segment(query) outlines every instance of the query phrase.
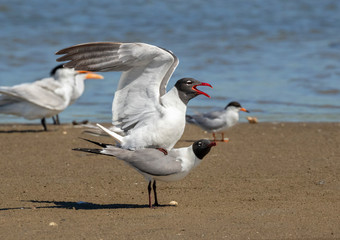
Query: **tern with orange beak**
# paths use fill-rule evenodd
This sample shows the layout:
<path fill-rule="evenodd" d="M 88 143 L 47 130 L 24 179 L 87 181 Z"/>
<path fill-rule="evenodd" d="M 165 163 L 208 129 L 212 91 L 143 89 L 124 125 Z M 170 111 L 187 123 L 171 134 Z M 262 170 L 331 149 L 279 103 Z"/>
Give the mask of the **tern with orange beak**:
<path fill-rule="evenodd" d="M 171 149 L 182 136 L 185 126 L 185 117 L 187 106 L 189 100 L 199 95 L 210 96 L 196 87 L 201 86 L 207 86 L 212 87 L 210 84 L 201 82 L 193 78 L 183 78 L 179 80 L 172 89 L 166 92 L 166 87 L 170 78 L 178 64 L 178 58 L 170 51 L 166 49 L 143 43 L 96 42 L 77 45 L 60 50 L 55 54 L 64 55 L 56 60 L 59 61 L 69 61 L 63 66 L 78 69 L 93 71 L 121 71 L 122 73 L 114 98 L 112 106 L 112 127 L 108 129 L 98 124 L 99 127 L 115 139 L 122 148 L 132 150 L 145 148 L 149 147 L 154 148 L 162 148 L 167 151 Z"/>
<path fill-rule="evenodd" d="M 194 124 L 200 127 L 204 130 L 213 133 L 214 142 L 216 139 L 216 133 L 221 133 L 221 141 L 227 142 L 228 140 L 224 138 L 224 131 L 229 128 L 233 126 L 238 122 L 239 118 L 239 111 L 250 112 L 242 107 L 240 103 L 233 101 L 228 104 L 223 110 L 210 112 L 194 115 L 186 115 L 186 119 L 188 123 Z"/>
<path fill-rule="evenodd" d="M 63 111 L 78 98 L 81 96 L 84 90 L 84 79 L 104 79 L 101 75 L 86 71 L 79 71 L 61 66 L 56 66 L 51 72 L 51 77 L 40 80 L 30 83 L 25 83 L 13 86 L 4 86 L 0 87 L 0 114 L 7 114 L 19 116 L 31 120 L 36 119 L 40 119 L 45 131 L 47 130 L 45 118 L 52 117 Z"/>

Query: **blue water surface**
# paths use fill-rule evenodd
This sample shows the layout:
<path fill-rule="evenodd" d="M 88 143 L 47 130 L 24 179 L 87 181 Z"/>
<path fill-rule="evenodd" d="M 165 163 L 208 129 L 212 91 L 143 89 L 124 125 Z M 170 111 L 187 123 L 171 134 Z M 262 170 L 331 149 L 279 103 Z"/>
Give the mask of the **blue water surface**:
<path fill-rule="evenodd" d="M 261 121 L 340 121 L 340 1 L 332 0 L 278 0 L 274 1 L 252 0 L 180 0 L 163 1 L 149 0 L 86 0 L 64 1 L 36 0 L 6 0 L 0 2 L 0 86 L 7 86 L 31 81 L 48 76 L 49 72 L 56 64 L 54 53 L 58 50 L 76 44 L 95 41 L 145 42 L 169 49 L 179 57 L 180 63 L 169 84 L 169 88 L 173 86 L 177 79 L 184 77 L 193 77 L 213 85 L 214 89 L 204 89 L 213 98 L 197 97 L 189 103 L 188 113 L 201 112 L 223 107 L 230 101 L 235 100 L 239 102 Z M 120 73 L 103 73 L 105 80 L 87 80 L 85 94 L 59 116 L 62 122 L 87 119 L 94 122 L 111 122 L 111 104 Z M 0 123 L 19 122 L 31 122 L 17 117 L 0 114 Z M 241 120 L 245 121 L 246 114 L 242 114 Z"/>

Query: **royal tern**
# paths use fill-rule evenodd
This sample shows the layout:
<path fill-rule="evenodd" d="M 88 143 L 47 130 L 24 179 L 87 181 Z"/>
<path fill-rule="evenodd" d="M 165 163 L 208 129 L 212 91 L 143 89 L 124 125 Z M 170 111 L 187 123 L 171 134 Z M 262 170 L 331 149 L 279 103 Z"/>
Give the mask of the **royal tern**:
<path fill-rule="evenodd" d="M 0 87 L 0 113 L 5 114 L 9 114 L 23 117 L 30 120 L 36 119 L 40 119 L 45 131 L 47 130 L 45 118 L 54 116 L 61 112 L 68 106 L 78 97 L 80 96 L 84 89 L 84 79 L 102 79 L 102 76 L 88 71 L 76 71 L 72 69 L 58 66 L 52 70 L 53 76 L 30 83 L 25 83 L 13 86 L 4 86 Z"/>
<path fill-rule="evenodd" d="M 151 197 L 151 187 L 153 188 L 155 201 L 154 205 L 157 206 L 159 205 L 157 198 L 156 187 L 156 180 L 168 182 L 177 181 L 183 179 L 195 167 L 199 165 L 202 160 L 209 152 L 213 145 L 214 147 L 217 143 L 204 139 L 194 142 L 190 147 L 174 148 L 167 153 L 158 149 L 148 148 L 136 150 L 130 150 L 121 148 L 113 145 L 101 143 L 86 139 L 84 139 L 101 147 L 100 149 L 80 148 L 75 148 L 74 150 L 106 155 L 113 156 L 127 163 L 145 177 L 148 182 L 148 189 L 149 207 L 152 208 Z"/>
<path fill-rule="evenodd" d="M 72 88 L 73 86 L 69 104 L 67 105 L 69 106 L 73 104 L 83 93 L 85 89 L 84 79 L 103 79 L 104 77 L 98 74 L 93 73 L 89 71 L 84 71 L 78 70 L 80 71 L 76 71 L 80 74 L 76 74 L 75 77 L 75 81 L 73 81 Z M 63 64 L 61 64 L 57 66 L 51 71 L 51 76 L 54 76 L 56 71 L 63 68 Z M 59 124 L 59 118 L 57 114 L 56 116 L 56 120 L 52 119 L 58 124 Z"/>
<path fill-rule="evenodd" d="M 210 98 L 209 95 L 197 89 L 197 86 L 207 86 L 212 87 L 210 84 L 201 82 L 192 78 L 181 78 L 170 91 L 166 92 L 166 87 L 170 78 L 178 64 L 178 59 L 172 52 L 162 48 L 143 43 L 127 43 L 105 42 L 99 42 L 95 43 L 88 43 L 77 45 L 60 50 L 56 54 L 61 55 L 66 54 L 56 60 L 59 61 L 69 61 L 63 66 L 92 71 L 123 71 L 114 98 L 112 106 L 112 111 L 113 115 L 112 120 L 113 127 L 109 130 L 100 125 L 98 126 L 114 138 L 123 148 L 133 150 L 148 147 L 159 147 L 169 151 L 182 136 L 185 126 L 185 115 L 188 101 L 198 95 L 202 94 Z"/>
<path fill-rule="evenodd" d="M 220 131 L 221 135 L 221 140 L 226 142 L 229 140 L 225 140 L 223 131 L 233 126 L 238 122 L 239 118 L 239 111 L 250 112 L 242 107 L 239 102 L 232 101 L 223 110 L 210 112 L 194 115 L 186 115 L 186 119 L 188 123 L 194 124 L 200 127 L 204 130 L 213 133 L 214 142 L 216 139 L 215 133 Z"/>

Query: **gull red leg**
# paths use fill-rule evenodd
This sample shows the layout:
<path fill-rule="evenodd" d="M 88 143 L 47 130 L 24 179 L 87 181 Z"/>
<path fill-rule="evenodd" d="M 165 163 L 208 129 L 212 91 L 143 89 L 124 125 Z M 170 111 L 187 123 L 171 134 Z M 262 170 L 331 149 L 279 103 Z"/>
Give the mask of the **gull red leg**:
<path fill-rule="evenodd" d="M 156 149 L 164 153 L 164 155 L 168 155 L 168 153 L 166 149 L 162 148 L 158 148 Z"/>
<path fill-rule="evenodd" d="M 214 132 L 213 133 L 213 138 L 215 142 L 216 140 L 216 136 Z"/>
<path fill-rule="evenodd" d="M 224 142 L 229 142 L 229 139 L 225 139 L 223 131 L 221 134 L 222 138 L 221 141 Z"/>

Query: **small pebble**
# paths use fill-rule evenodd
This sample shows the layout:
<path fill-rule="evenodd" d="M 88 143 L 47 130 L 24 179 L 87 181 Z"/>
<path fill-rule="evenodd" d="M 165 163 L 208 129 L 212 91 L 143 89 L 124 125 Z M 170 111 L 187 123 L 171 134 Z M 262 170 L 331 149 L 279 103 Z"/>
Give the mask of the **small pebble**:
<path fill-rule="evenodd" d="M 174 206 L 178 206 L 178 202 L 176 201 L 171 201 L 169 204 L 169 205 Z"/>
<path fill-rule="evenodd" d="M 257 123 L 258 123 L 258 119 L 255 117 L 247 117 L 247 119 L 249 123 L 254 123 L 252 124 Z"/>
<path fill-rule="evenodd" d="M 67 131 L 65 131 L 61 132 L 65 135 L 67 134 Z"/>
<path fill-rule="evenodd" d="M 54 222 L 50 222 L 49 225 L 50 226 L 58 226 L 58 224 Z"/>

